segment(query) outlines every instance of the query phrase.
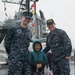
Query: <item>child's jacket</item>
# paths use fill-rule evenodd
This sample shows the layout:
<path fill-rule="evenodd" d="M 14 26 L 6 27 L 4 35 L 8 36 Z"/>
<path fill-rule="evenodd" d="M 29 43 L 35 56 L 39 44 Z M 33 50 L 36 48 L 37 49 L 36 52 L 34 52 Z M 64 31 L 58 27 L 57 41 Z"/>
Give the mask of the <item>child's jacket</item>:
<path fill-rule="evenodd" d="M 32 69 L 32 70 L 36 71 L 36 65 L 38 64 L 42 64 L 42 68 L 39 69 L 39 71 L 41 71 L 45 68 L 44 67 L 47 63 L 47 58 L 44 52 L 42 50 L 41 52 L 41 48 L 39 51 L 35 51 L 35 49 L 32 53 L 31 51 L 30 58 L 30 62 Z M 33 48 L 34 50 L 34 46 L 36 42 L 34 42 L 33 44 Z M 39 41 L 38 42 L 41 44 Z M 42 49 L 42 44 L 41 47 Z"/>

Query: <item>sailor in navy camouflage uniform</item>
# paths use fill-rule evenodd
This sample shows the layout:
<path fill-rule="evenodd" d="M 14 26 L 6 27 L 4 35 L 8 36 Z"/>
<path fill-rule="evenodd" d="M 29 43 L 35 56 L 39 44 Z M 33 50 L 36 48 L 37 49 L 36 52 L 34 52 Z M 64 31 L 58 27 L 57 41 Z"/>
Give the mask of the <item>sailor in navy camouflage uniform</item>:
<path fill-rule="evenodd" d="M 55 27 L 55 23 L 53 19 L 48 19 L 47 22 L 47 27 L 49 28 L 50 32 L 47 37 L 46 48 L 45 46 L 44 52 L 47 53 L 50 49 L 52 53 L 52 59 L 51 66 L 53 73 L 53 75 L 70 75 L 70 66 L 69 61 L 71 54 L 72 50 L 71 41 L 69 37 L 65 31 L 61 29 L 59 29 Z"/>
<path fill-rule="evenodd" d="M 9 56 L 8 59 L 9 57 L 8 62 L 9 71 L 8 69 L 8 75 L 30 75 L 31 72 L 30 71 L 29 54 L 29 51 L 28 50 L 29 44 L 31 40 L 31 36 L 32 36 L 31 32 L 27 27 L 28 23 L 29 23 L 32 16 L 33 15 L 29 12 L 23 12 L 23 14 L 21 20 L 21 24 L 19 26 L 15 27 L 14 27 L 9 30 L 8 31 L 5 37 L 4 42 L 5 47 L 7 52 Z"/>

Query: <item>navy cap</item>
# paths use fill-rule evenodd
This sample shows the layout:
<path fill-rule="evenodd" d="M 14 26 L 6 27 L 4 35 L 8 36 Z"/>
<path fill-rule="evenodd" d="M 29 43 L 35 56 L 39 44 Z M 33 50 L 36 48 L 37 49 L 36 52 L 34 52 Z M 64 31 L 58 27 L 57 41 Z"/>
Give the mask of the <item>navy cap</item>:
<path fill-rule="evenodd" d="M 52 19 L 48 19 L 47 21 L 47 25 L 55 24 L 54 20 Z"/>
<path fill-rule="evenodd" d="M 30 19 L 32 18 L 32 13 L 30 12 L 23 12 L 22 16 L 23 16 Z"/>

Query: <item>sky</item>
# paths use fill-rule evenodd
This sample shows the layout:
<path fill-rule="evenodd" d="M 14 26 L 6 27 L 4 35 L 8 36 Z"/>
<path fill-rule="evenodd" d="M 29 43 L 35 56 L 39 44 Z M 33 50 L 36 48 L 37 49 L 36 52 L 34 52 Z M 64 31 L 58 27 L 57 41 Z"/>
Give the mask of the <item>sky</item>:
<path fill-rule="evenodd" d="M 73 48 L 75 48 L 75 36 L 74 38 L 75 34 L 75 0 L 39 0 L 36 4 L 36 11 L 38 14 L 39 16 L 39 10 L 42 10 L 44 13 L 44 17 L 45 15 L 46 20 L 51 18 L 54 19 L 55 23 L 56 23 L 56 27 L 62 29 L 66 31 L 70 38 L 71 39 Z M 6 6 L 7 10 L 6 11 L 9 17 L 12 18 L 14 16 L 15 12 L 17 12 L 19 8 L 19 5 L 6 3 Z M 1 0 L 0 0 L 0 21 L 4 21 L 6 17 L 5 15 L 4 8 L 4 4 L 5 3 L 1 2 Z"/>

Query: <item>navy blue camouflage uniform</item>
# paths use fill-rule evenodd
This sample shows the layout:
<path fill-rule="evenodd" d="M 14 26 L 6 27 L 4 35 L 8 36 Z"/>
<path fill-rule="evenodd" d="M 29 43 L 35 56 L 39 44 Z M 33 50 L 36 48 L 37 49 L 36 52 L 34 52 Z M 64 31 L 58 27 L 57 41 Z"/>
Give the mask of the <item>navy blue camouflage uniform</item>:
<path fill-rule="evenodd" d="M 31 35 L 32 37 L 30 30 L 28 28 L 24 28 L 19 25 L 18 27 L 14 27 L 9 30 L 8 31 L 5 37 L 4 42 L 5 47 L 7 52 L 9 56 L 8 55 L 9 60 L 8 58 L 8 64 L 9 70 L 8 71 L 8 75 L 30 75 L 31 72 L 30 71 L 29 54 L 29 51 L 28 50 L 29 44 L 31 40 Z"/>
<path fill-rule="evenodd" d="M 45 46 L 44 52 L 47 53 L 50 49 L 52 53 L 51 67 L 53 71 L 53 75 L 70 75 L 70 69 L 69 60 L 66 59 L 66 56 L 71 56 L 72 47 L 71 44 L 71 40 L 70 39 L 64 30 L 55 28 L 55 30 L 54 31 L 49 33 L 47 37 L 46 48 Z"/>

